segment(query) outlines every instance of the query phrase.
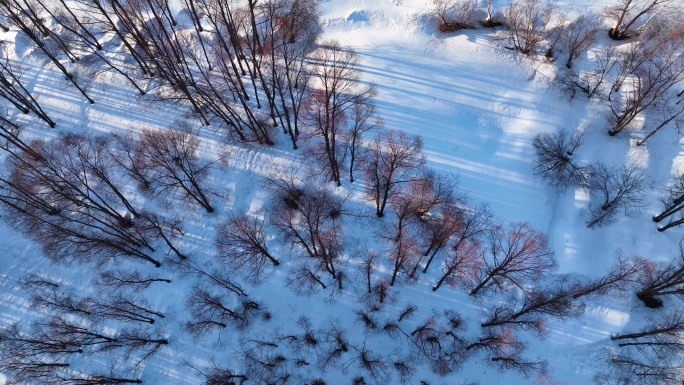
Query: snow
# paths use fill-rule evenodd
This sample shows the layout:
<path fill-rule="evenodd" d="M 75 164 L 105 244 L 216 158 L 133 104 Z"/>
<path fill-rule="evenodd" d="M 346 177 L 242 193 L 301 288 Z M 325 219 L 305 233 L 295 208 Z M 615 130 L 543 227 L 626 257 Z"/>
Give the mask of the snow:
<path fill-rule="evenodd" d="M 657 260 L 669 260 L 679 254 L 680 229 L 658 233 L 649 216 L 658 210 L 659 187 L 684 167 L 684 150 L 671 131 L 663 131 L 640 148 L 634 142 L 644 136 L 640 123 L 613 138 L 608 138 L 605 111 L 579 96 L 572 101 L 549 85 L 557 64 L 543 62 L 543 58 L 529 58 L 507 50 L 484 29 L 442 36 L 432 29 L 429 0 L 328 0 L 321 3 L 323 40 L 337 40 L 358 52 L 362 82 L 377 85 L 376 103 L 387 128 L 396 128 L 422 137 L 429 168 L 458 176 L 460 189 L 475 203 L 487 203 L 500 222 L 526 221 L 547 234 L 560 265 L 558 273 L 596 279 L 612 265 L 618 248 L 627 256 L 637 255 Z M 279 236 L 273 231 L 268 243 L 284 263 L 272 272 L 267 282 L 254 286 L 246 284 L 250 296 L 263 303 L 274 318 L 268 322 L 260 320 L 243 334 L 229 330 L 195 339 L 182 329 L 185 299 L 196 278 L 166 266 L 157 272 L 173 279 L 173 284 L 146 291 L 149 302 L 168 316 L 156 326 L 171 342 L 134 373 L 147 384 L 200 384 L 201 376 L 185 362 L 204 369 L 214 360 L 221 366 L 238 368 L 241 337 L 256 339 L 272 335 L 277 330 L 297 330 L 297 319 L 306 315 L 318 328 L 331 323 L 342 325 L 356 343 L 366 343 L 389 355 L 398 344 L 385 336 L 374 335 L 365 340 L 353 311 L 364 308 L 352 289 L 332 295 L 326 291 L 305 298 L 284 287 L 285 275 L 297 261 L 289 247 L 279 245 Z M 53 138 L 61 131 L 104 133 L 168 126 L 188 112 L 181 108 L 142 97 L 112 74 L 102 74 L 87 82 L 95 105 L 87 104 L 56 70 L 34 56 L 17 39 L 11 57 L 29 68 L 22 79 L 33 79 L 29 84 L 58 125 L 56 130 L 49 130 L 35 118 L 10 114 L 24 124 L 26 136 Z M 533 135 L 562 128 L 585 130 L 585 146 L 577 156 L 587 165 L 600 161 L 614 166 L 635 162 L 647 170 L 657 186 L 649 194 L 649 206 L 640 215 L 601 229 L 586 229 L 585 222 L 591 197 L 583 188 L 558 194 L 532 175 Z M 215 250 L 215 228 L 226 218 L 242 211 L 258 216 L 268 215 L 270 197 L 259 180 L 281 167 L 287 168 L 301 161 L 302 153 L 292 151 L 283 135 L 272 148 L 226 144 L 221 136 L 210 129 L 202 131 L 203 156 L 211 160 L 226 152 L 229 158 L 212 172 L 209 184 L 218 194 L 212 198 L 218 211 L 210 216 L 194 207 L 163 207 L 182 218 L 185 235 L 178 239 L 179 247 L 192 258 L 209 265 Z M 601 365 L 612 334 L 633 328 L 645 319 L 645 309 L 633 296 L 603 297 L 589 304 L 583 316 L 572 320 L 550 320 L 546 338 L 523 332 L 528 356 L 547 358 L 552 379 L 570 384 L 589 384 Z M 27 303 L 28 296 L 17 287 L 15 282 L 29 272 L 39 272 L 61 281 L 81 296 L 92 291 L 93 265 L 54 265 L 41 255 L 40 247 L 8 225 L 0 221 L 0 326 L 39 318 Z M 396 317 L 407 304 L 414 303 L 420 311 L 408 324 L 416 326 L 427 316 L 453 309 L 469 322 L 467 336 L 476 338 L 482 309 L 492 305 L 497 299 L 472 300 L 463 289 L 444 287 L 432 293 L 433 276 L 423 276 L 414 285 L 403 284 L 393 290 L 396 301 L 383 307 L 377 317 Z M 431 384 L 501 383 L 520 384 L 533 382 L 514 372 L 499 372 L 481 355 L 475 355 L 456 372 L 441 379 L 420 365 L 412 383 L 424 378 Z M 343 219 L 349 236 L 382 248 L 370 229 L 378 228 L 377 219 Z M 338 194 L 350 194 L 353 211 L 371 212 L 362 198 L 362 181 L 354 185 L 346 183 Z M 319 373 L 329 384 L 350 383 L 357 369 L 352 362 L 347 370 Z M 600 12 L 600 1 L 552 0 L 573 12 L 591 8 Z M 354 243 L 347 243 L 346 268 L 354 264 Z M 97 368 L 103 364 L 99 355 L 85 362 Z M 0 40 L 15 41 L 13 33 L 0 33 Z M 317 373 L 313 367 L 300 373 Z"/>

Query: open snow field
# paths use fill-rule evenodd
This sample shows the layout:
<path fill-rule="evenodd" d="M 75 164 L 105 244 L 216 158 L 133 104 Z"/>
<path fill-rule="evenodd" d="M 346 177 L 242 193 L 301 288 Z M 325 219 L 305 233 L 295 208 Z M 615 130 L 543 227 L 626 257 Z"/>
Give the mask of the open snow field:
<path fill-rule="evenodd" d="M 547 235 L 559 265 L 558 273 L 581 279 L 599 278 L 612 265 L 617 253 L 666 261 L 678 256 L 681 230 L 677 228 L 659 234 L 650 217 L 659 211 L 661 191 L 684 159 L 681 145 L 673 130 L 663 131 L 639 148 L 634 143 L 645 135 L 639 127 L 631 127 L 614 137 L 607 137 L 606 107 L 589 103 L 582 94 L 572 100 L 549 85 L 563 63 L 547 63 L 543 57 L 528 57 L 506 49 L 484 29 L 441 35 L 435 29 L 430 0 L 326 0 L 321 3 L 322 40 L 336 40 L 358 52 L 362 82 L 375 84 L 378 91 L 375 101 L 386 128 L 394 128 L 422 137 L 428 167 L 439 172 L 458 176 L 460 190 L 468 194 L 472 203 L 486 203 L 500 222 L 527 222 Z M 188 317 L 184 302 L 197 279 L 163 264 L 161 269 L 141 264 L 140 269 L 172 279 L 171 285 L 153 286 L 145 292 L 150 305 L 167 315 L 153 326 L 170 342 L 140 366 L 118 361 L 112 369 L 102 353 L 79 356 L 74 363 L 103 371 L 121 368 L 130 376 L 151 385 L 204 383 L 199 372 L 212 364 L 240 372 L 241 352 L 246 339 L 257 340 L 279 332 L 286 334 L 300 329 L 296 321 L 306 315 L 317 328 L 332 323 L 345 329 L 351 342 L 372 348 L 389 359 L 407 355 L 398 339 L 375 333 L 366 337 L 354 311 L 364 308 L 358 293 L 363 291 L 362 279 L 351 275 L 352 283 L 338 294 L 326 289 L 310 296 L 297 295 L 284 286 L 288 270 L 296 264 L 292 248 L 278 244 L 278 235 L 270 234 L 267 242 L 282 263 L 259 285 L 244 283 L 247 293 L 271 313 L 272 320 L 258 320 L 245 331 L 225 329 L 196 339 L 181 327 Z M 548 378 L 526 377 L 515 371 L 498 371 L 482 353 L 470 356 L 459 369 L 441 378 L 419 363 L 409 384 L 529 384 L 588 384 L 606 364 L 607 350 L 615 347 L 609 335 L 638 328 L 652 313 L 630 292 L 623 296 L 607 295 L 588 301 L 583 316 L 566 320 L 550 319 L 545 337 L 522 331 L 519 336 L 527 345 L 524 356 L 548 360 Z M 58 132 L 111 133 L 153 127 L 165 128 L 188 111 L 141 96 L 112 74 L 103 74 L 85 81 L 96 104 L 90 105 L 77 95 L 55 68 L 31 54 L 11 32 L 0 34 L 0 40 L 13 42 L 9 56 L 28 67 L 24 76 L 58 126 L 52 131 L 32 116 L 9 113 L 24 125 L 24 134 L 37 138 L 54 138 Z M 202 156 L 208 159 L 229 154 L 208 176 L 216 212 L 209 214 L 193 207 L 162 207 L 182 217 L 184 233 L 176 245 L 200 264 L 211 264 L 217 225 L 236 212 L 265 215 L 270 201 L 260 178 L 271 175 L 275 168 L 299 163 L 303 153 L 292 150 L 285 135 L 277 134 L 275 147 L 227 144 L 211 127 L 202 130 Z M 616 166 L 638 161 L 655 182 L 647 197 L 648 204 L 641 214 L 595 230 L 585 227 L 590 196 L 581 189 L 559 194 L 533 175 L 533 136 L 563 128 L 585 131 L 584 145 L 577 157 L 586 165 L 599 161 Z M 32 271 L 59 281 L 61 286 L 80 295 L 97 295 L 90 281 L 95 276 L 93 264 L 52 265 L 43 255 L 39 246 L 5 222 L 0 222 L 0 326 L 29 322 L 43 315 L 27 306 L 28 296 L 15 282 Z M 466 321 L 465 338 L 477 339 L 482 315 L 480 311 L 501 301 L 496 296 L 475 300 L 464 289 L 445 286 L 434 293 L 431 288 L 439 274 L 436 268 L 413 283 L 401 283 L 394 290 L 395 301 L 383 306 L 377 317 L 396 317 L 408 303 L 417 306 L 417 314 L 407 321 L 407 331 L 428 317 L 451 309 Z M 372 233 L 381 219 L 346 217 L 345 267 L 350 275 L 358 244 L 365 242 L 378 249 L 383 247 Z M 324 372 L 312 364 L 295 368 L 292 379 L 299 385 L 319 376 L 329 384 L 348 384 L 361 372 L 356 361 L 350 360 Z M 348 196 L 354 212 L 374 214 L 362 194 L 365 180 L 354 184 L 344 183 L 335 193 Z M 568 14 L 592 8 L 600 11 L 605 1 L 553 0 Z M 399 377 L 388 369 L 388 378 L 377 383 L 399 384 Z M 138 197 L 136 202 L 146 207 L 160 207 L 148 198 Z M 123 266 L 140 264 L 122 260 L 109 263 Z M 381 263 L 377 275 L 387 271 L 387 263 Z M 599 45 L 610 43 L 602 31 Z"/>

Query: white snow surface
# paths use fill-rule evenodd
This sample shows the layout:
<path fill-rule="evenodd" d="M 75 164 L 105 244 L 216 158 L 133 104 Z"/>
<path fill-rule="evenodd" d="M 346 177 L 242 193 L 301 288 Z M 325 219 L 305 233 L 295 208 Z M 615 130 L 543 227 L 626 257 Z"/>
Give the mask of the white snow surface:
<path fill-rule="evenodd" d="M 323 40 L 337 40 L 358 52 L 362 81 L 378 86 L 376 101 L 385 126 L 422 136 L 428 167 L 458 176 L 460 189 L 471 197 L 472 203 L 487 203 L 500 221 L 527 221 L 548 236 L 559 263 L 558 273 L 585 279 L 600 277 L 614 261 L 617 249 L 627 256 L 641 256 L 657 260 L 670 260 L 679 253 L 680 228 L 659 234 L 649 217 L 659 210 L 659 187 L 649 192 L 647 208 L 637 216 L 603 228 L 586 229 L 589 197 L 581 190 L 558 194 L 533 175 L 533 135 L 565 128 L 585 130 L 585 144 L 578 156 L 585 163 L 604 162 L 614 166 L 636 161 L 644 166 L 658 187 L 666 183 L 682 161 L 682 147 L 673 131 L 661 132 L 638 149 L 633 142 L 645 135 L 637 126 L 608 138 L 604 106 L 591 104 L 580 95 L 572 99 L 549 86 L 559 64 L 546 62 L 540 57 L 527 57 L 508 50 L 485 29 L 442 35 L 435 31 L 428 0 L 326 0 L 321 3 Z M 363 330 L 353 312 L 364 307 L 352 286 L 332 296 L 328 290 L 308 297 L 296 295 L 284 285 L 284 277 L 297 258 L 289 247 L 280 245 L 276 233 L 269 235 L 269 245 L 283 263 L 258 287 L 244 283 L 250 296 L 264 305 L 274 317 L 269 321 L 258 321 L 246 331 L 225 330 L 195 340 L 183 329 L 185 297 L 196 280 L 164 266 L 160 269 L 123 260 L 116 262 L 172 278 L 173 284 L 153 287 L 145 292 L 151 304 L 168 315 L 157 325 L 171 343 L 129 374 L 150 385 L 199 384 L 202 377 L 186 363 L 205 369 L 213 359 L 221 367 L 240 369 L 240 338 L 259 339 L 278 331 L 298 330 L 297 319 L 307 315 L 315 326 L 338 323 L 357 344 L 364 341 Z M 22 50 L 18 41 L 11 57 L 30 68 L 23 78 L 35 79 L 30 85 L 58 127 L 53 131 L 33 117 L 18 115 L 30 137 L 52 138 L 60 131 L 103 133 L 166 126 L 185 113 L 183 109 L 140 97 L 121 80 L 105 73 L 90 80 L 89 91 L 97 104 L 87 104 L 53 67 Z M 210 159 L 226 151 L 230 159 L 211 173 L 210 181 L 216 213 L 208 214 L 195 207 L 171 207 L 183 220 L 184 236 L 178 238 L 179 247 L 195 261 L 212 262 L 216 226 L 231 214 L 247 212 L 262 216 L 269 199 L 260 181 L 277 167 L 297 163 L 302 153 L 291 150 L 285 135 L 277 138 L 275 147 L 227 144 L 209 128 L 203 131 L 202 155 Z M 631 292 L 621 297 L 607 296 L 591 301 L 582 317 L 568 320 L 551 319 L 544 339 L 524 331 L 520 333 L 528 346 L 525 355 L 547 359 L 553 383 L 587 384 L 604 363 L 611 334 L 637 327 L 649 314 Z M 82 264 L 55 265 L 43 257 L 39 246 L 5 223 L 0 221 L 0 326 L 42 317 L 27 306 L 27 295 L 16 286 L 16 281 L 31 271 L 50 276 L 83 296 L 93 292 L 94 266 Z M 416 283 L 401 283 L 394 292 L 395 301 L 384 306 L 378 314 L 395 318 L 407 303 L 416 304 L 419 313 L 407 322 L 416 325 L 430 315 L 453 309 L 467 321 L 467 337 L 479 336 L 480 308 L 496 303 L 496 297 L 474 301 L 463 288 L 443 287 L 434 293 L 431 289 L 438 271 L 435 267 L 433 274 L 421 275 Z M 410 383 L 451 384 L 528 384 L 536 381 L 512 371 L 499 372 L 481 355 L 473 356 L 456 372 L 440 378 L 421 365 Z M 347 267 L 353 266 L 355 239 L 371 242 L 380 218 L 345 219 Z M 313 364 L 299 369 L 305 377 L 321 377 L 331 384 L 348 384 L 359 370 L 352 361 L 346 370 L 319 371 Z M 363 179 L 354 184 L 344 183 L 335 193 L 350 194 L 354 210 L 371 212 L 372 208 L 362 198 Z M 555 0 L 568 12 L 600 7 L 600 1 Z M 362 343 L 393 355 L 394 340 L 378 334 Z M 95 368 L 99 357 L 81 357 Z M 0 34 L 0 40 L 14 41 L 13 33 Z M 393 373 L 387 383 L 399 383 Z"/>

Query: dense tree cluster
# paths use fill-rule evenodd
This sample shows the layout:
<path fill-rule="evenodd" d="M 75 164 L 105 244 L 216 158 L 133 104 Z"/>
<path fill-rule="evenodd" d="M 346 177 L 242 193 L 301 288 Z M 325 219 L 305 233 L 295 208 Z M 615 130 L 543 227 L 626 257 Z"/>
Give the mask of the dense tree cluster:
<path fill-rule="evenodd" d="M 545 338 L 549 320 L 581 316 L 590 298 L 632 292 L 649 307 L 667 307 L 667 313 L 640 329 L 615 336 L 609 373 L 597 382 L 655 384 L 672 381 L 681 362 L 684 315 L 665 302 L 684 295 L 684 266 L 681 260 L 658 264 L 643 258 L 618 258 L 607 274 L 588 281 L 556 274 L 557 262 L 546 235 L 525 222 L 503 222 L 459 190 L 457 178 L 427 169 L 422 140 L 395 127 L 385 128 L 374 103 L 376 86 L 362 83 L 357 53 L 335 41 L 321 41 L 317 0 L 53 0 L 5 0 L 0 5 L 0 29 L 14 31 L 89 103 L 94 104 L 88 78 L 105 70 L 122 79 L 152 103 L 173 103 L 191 113 L 164 128 L 150 127 L 106 134 L 58 132 L 53 139 L 31 139 L 11 114 L 0 116 L 0 138 L 4 163 L 0 175 L 0 204 L 12 224 L 38 243 L 47 257 L 60 264 L 75 262 L 98 271 L 89 291 L 77 293 L 72 285 L 49 275 L 29 274 L 20 282 L 36 317 L 0 327 L 0 371 L 11 384 L 142 384 L 144 362 L 176 343 L 165 326 L 174 322 L 195 341 L 236 340 L 236 360 L 195 368 L 207 384 L 326 384 L 320 376 L 332 370 L 354 374 L 353 384 L 410 383 L 423 366 L 442 377 L 454 372 L 474 356 L 500 370 L 515 370 L 527 376 L 546 372 L 545 361 L 528 356 L 526 332 Z M 571 21 L 551 4 L 538 0 L 514 0 L 500 11 L 474 0 L 436 0 L 434 9 L 440 33 L 497 27 L 493 34 L 506 48 L 531 58 L 564 59 L 553 83 L 574 97 L 578 91 L 606 105 L 611 137 L 628 128 L 647 111 L 663 118 L 636 145 L 683 117 L 679 88 L 684 79 L 683 30 L 664 16 L 676 15 L 675 0 L 618 0 L 605 13 L 612 23 L 607 36 L 627 43 L 596 52 L 592 69 L 578 72 L 574 69 L 596 42 L 601 28 L 598 15 L 585 14 Z M 533 137 L 534 172 L 560 193 L 570 188 L 586 189 L 591 197 L 586 225 L 594 229 L 637 214 L 652 183 L 639 165 L 586 164 L 580 157 L 585 132 L 561 130 Z M 228 157 L 228 150 L 212 157 L 205 150 L 203 136 L 217 133 L 231 145 L 275 144 L 280 130 L 305 165 L 295 170 L 273 167 L 263 182 L 267 205 L 247 212 L 230 211 L 212 176 Z M 269 327 L 270 333 L 251 333 L 254 327 L 288 315 L 273 314 L 251 290 L 278 275 L 295 295 L 321 295 L 355 301 L 353 316 L 359 331 L 347 330 L 336 322 L 299 318 L 295 326 Z M 394 306 L 401 287 L 428 280 L 432 291 L 454 289 L 483 304 L 479 319 L 468 320 L 452 310 L 428 313 L 414 305 Z M 54 129 L 56 124 L 41 105 L 21 64 L 13 61 L 6 46 L 0 59 L 0 97 L 16 112 L 33 115 Z M 187 242 L 184 220 L 168 213 L 175 206 L 215 220 L 215 237 L 200 240 L 211 257 L 197 256 Z M 684 190 L 681 176 L 668 186 L 663 211 L 653 217 L 654 222 L 668 221 L 659 232 L 683 223 Z M 184 314 L 170 314 L 150 292 L 175 287 Z M 366 204 L 352 204 L 350 191 L 338 189 L 348 177 Z M 351 224 L 367 226 L 369 233 L 351 231 Z"/>

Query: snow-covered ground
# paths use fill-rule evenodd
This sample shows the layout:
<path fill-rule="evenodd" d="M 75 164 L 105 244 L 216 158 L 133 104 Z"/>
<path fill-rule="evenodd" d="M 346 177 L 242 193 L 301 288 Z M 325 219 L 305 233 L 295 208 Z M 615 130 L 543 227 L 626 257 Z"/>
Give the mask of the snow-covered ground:
<path fill-rule="evenodd" d="M 682 161 L 682 148 L 673 130 L 662 132 L 638 148 L 634 142 L 645 134 L 637 127 L 608 138 L 605 106 L 591 104 L 580 94 L 572 100 L 549 85 L 561 63 L 547 63 L 543 57 L 527 57 L 509 50 L 486 29 L 439 35 L 434 26 L 430 0 L 328 0 L 321 2 L 323 40 L 336 40 L 358 52 L 362 82 L 375 84 L 378 91 L 375 101 L 385 126 L 423 137 L 428 168 L 458 176 L 460 189 L 475 203 L 487 203 L 500 222 L 528 222 L 547 235 L 560 266 L 558 272 L 582 279 L 597 278 L 608 270 L 619 251 L 626 256 L 641 256 L 656 260 L 670 260 L 679 254 L 680 229 L 659 233 L 649 217 L 658 211 L 662 188 Z M 249 294 L 273 314 L 271 320 L 259 320 L 245 331 L 226 330 L 195 339 L 181 327 L 187 319 L 184 302 L 197 278 L 168 267 L 135 266 L 170 278 L 174 283 L 146 290 L 148 301 L 167 316 L 154 326 L 170 343 L 129 375 L 149 384 L 200 384 L 203 378 L 191 366 L 204 370 L 212 360 L 220 367 L 240 369 L 240 352 L 248 340 L 266 339 L 278 331 L 285 334 L 300 330 L 297 321 L 305 315 L 316 328 L 335 323 L 346 330 L 350 341 L 373 349 L 391 358 L 406 355 L 397 339 L 378 334 L 365 335 L 354 311 L 365 308 L 353 284 L 338 294 L 329 290 L 302 297 L 284 286 L 287 273 L 297 262 L 290 248 L 279 244 L 280 235 L 270 234 L 269 245 L 282 262 L 261 285 L 244 284 Z M 589 383 L 605 363 L 611 334 L 636 328 L 649 314 L 632 293 L 593 298 L 580 318 L 565 320 L 551 319 L 545 338 L 526 331 L 519 335 L 527 344 L 526 357 L 547 359 L 550 380 L 527 378 L 514 371 L 497 371 L 481 353 L 468 358 L 457 371 L 440 378 L 420 363 L 410 383 L 463 384 Z M 26 136 L 51 138 L 61 131 L 104 133 L 167 126 L 182 114 L 181 109 L 139 96 L 122 81 L 103 74 L 93 80 L 88 89 L 97 103 L 92 106 L 80 98 L 53 67 L 23 51 L 18 41 L 10 56 L 28 67 L 25 78 L 35 79 L 30 85 L 58 126 L 52 131 L 32 117 L 10 114 L 24 122 Z M 533 176 L 533 136 L 563 128 L 584 131 L 584 145 L 577 157 L 585 164 L 601 162 L 615 166 L 639 161 L 656 183 L 648 193 L 648 205 L 641 214 L 595 230 L 585 227 L 590 197 L 581 189 L 560 194 Z M 277 138 L 275 147 L 223 144 L 221 136 L 204 129 L 202 155 L 209 159 L 225 152 L 230 156 L 209 177 L 217 212 L 208 214 L 195 208 L 179 208 L 185 234 L 178 239 L 179 246 L 190 258 L 203 263 L 212 261 L 216 226 L 227 217 L 240 212 L 262 214 L 269 204 L 260 179 L 279 167 L 289 167 L 304 155 L 290 149 L 285 135 Z M 80 296 L 95 294 L 91 281 L 95 267 L 87 264 L 53 265 L 41 255 L 41 248 L 4 222 L 0 222 L 0 326 L 41 317 L 25 303 L 28 297 L 15 283 L 30 271 L 52 277 Z M 417 314 L 407 322 L 414 327 L 431 315 L 455 310 L 466 322 L 465 336 L 472 340 L 479 336 L 480 309 L 495 305 L 497 299 L 472 300 L 464 289 L 444 287 L 434 293 L 431 289 L 437 274 L 436 270 L 413 283 L 396 286 L 394 300 L 377 313 L 378 319 L 397 317 L 408 303 L 417 306 Z M 344 218 L 347 237 L 346 267 L 353 266 L 355 238 L 372 243 L 380 218 Z M 306 379 L 321 377 L 329 384 L 347 384 L 362 371 L 352 359 L 340 366 L 323 372 L 313 364 L 295 369 L 294 373 Z M 373 210 L 360 197 L 364 180 L 352 185 L 346 183 L 335 193 L 351 195 L 350 207 L 358 212 Z M 567 12 L 576 13 L 591 8 L 600 10 L 603 1 L 554 1 Z M 95 368 L 105 363 L 100 354 L 78 358 Z M 4 33 L 0 40 L 14 41 L 14 33 Z M 398 377 L 393 374 L 384 383 L 399 383 Z M 609 43 L 601 33 L 600 45 Z"/>

